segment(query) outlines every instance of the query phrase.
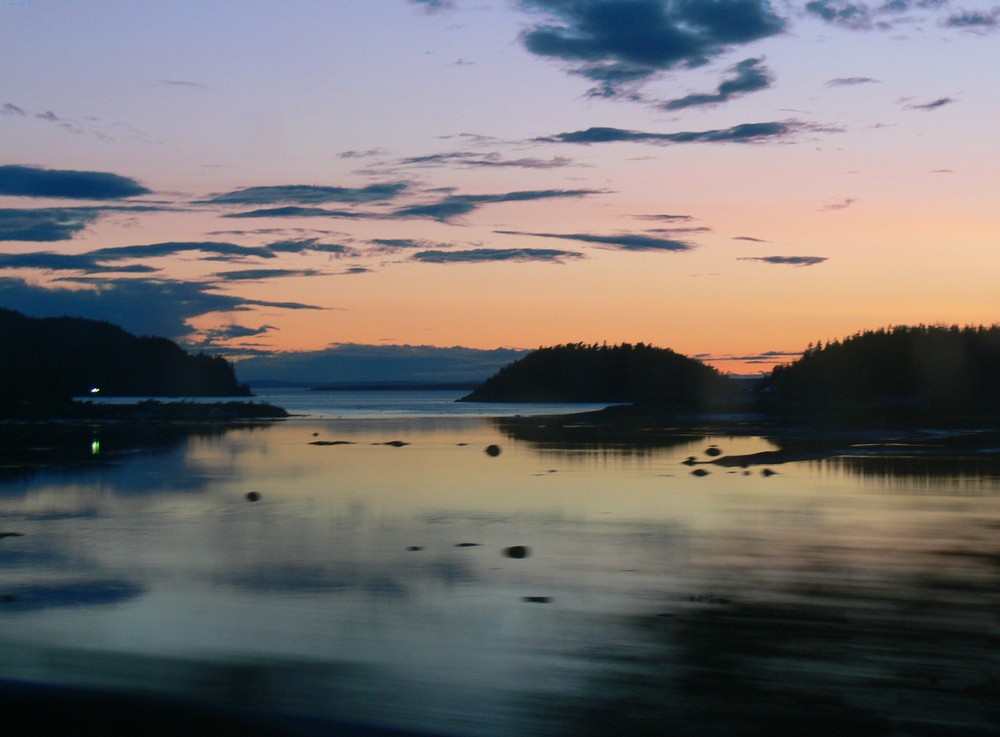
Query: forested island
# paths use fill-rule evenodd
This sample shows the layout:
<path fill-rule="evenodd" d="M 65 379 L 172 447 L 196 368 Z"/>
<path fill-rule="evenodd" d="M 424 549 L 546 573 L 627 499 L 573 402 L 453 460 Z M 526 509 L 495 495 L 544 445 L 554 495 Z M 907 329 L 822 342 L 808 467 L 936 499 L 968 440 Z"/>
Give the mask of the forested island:
<path fill-rule="evenodd" d="M 116 410 L 73 400 L 74 397 L 106 396 L 115 397 L 250 397 L 250 389 L 237 381 L 232 364 L 222 357 L 188 353 L 175 343 L 162 337 L 137 337 L 110 323 L 74 317 L 32 318 L 13 310 L 0 308 L 0 417 L 102 417 L 139 412 L 139 408 Z M 195 407 L 189 402 L 174 407 L 165 403 L 145 403 L 141 409 L 144 416 L 159 414 L 171 417 L 208 414 L 208 409 Z M 263 405 L 247 406 L 249 415 L 238 410 L 241 403 L 223 402 L 215 416 L 260 416 Z"/>
<path fill-rule="evenodd" d="M 500 402 L 623 402 L 632 405 L 632 410 L 619 408 L 605 414 L 619 418 L 656 415 L 675 416 L 681 412 L 746 412 L 770 421 L 872 423 L 936 421 L 946 423 L 972 422 L 980 424 L 1000 417 L 1000 327 L 903 326 L 860 332 L 847 338 L 809 346 L 800 358 L 750 383 L 737 381 L 679 353 L 642 344 L 617 346 L 573 344 L 540 349 L 503 368 L 462 400 Z"/>
<path fill-rule="evenodd" d="M 606 345 L 576 343 L 540 348 L 504 367 L 460 401 L 479 402 L 556 402 L 633 403 L 680 410 L 706 409 L 738 402 L 744 392 L 740 387 L 712 367 L 666 348 L 657 348 L 643 343 Z"/>

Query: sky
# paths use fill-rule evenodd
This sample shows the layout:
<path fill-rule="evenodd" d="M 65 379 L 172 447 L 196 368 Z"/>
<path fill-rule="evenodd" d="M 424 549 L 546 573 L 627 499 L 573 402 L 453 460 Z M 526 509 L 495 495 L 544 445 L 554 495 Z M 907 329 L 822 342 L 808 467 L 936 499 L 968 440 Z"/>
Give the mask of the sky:
<path fill-rule="evenodd" d="M 728 373 L 755 373 L 791 360 L 811 343 L 900 324 L 992 324 L 998 321 L 998 146 L 1000 2 L 929 0 L 766 2 L 762 0 L 345 0 L 170 2 L 0 0 L 0 246 L 0 305 L 38 316 L 67 314 L 100 319 L 235 358 L 356 346 L 521 349 L 571 342 L 646 342 L 700 358 Z"/>

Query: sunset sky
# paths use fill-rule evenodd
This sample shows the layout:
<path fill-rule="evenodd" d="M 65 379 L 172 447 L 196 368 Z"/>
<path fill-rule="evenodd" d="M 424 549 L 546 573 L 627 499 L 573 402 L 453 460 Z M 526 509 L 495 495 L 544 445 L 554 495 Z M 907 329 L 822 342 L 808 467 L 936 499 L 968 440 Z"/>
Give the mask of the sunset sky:
<path fill-rule="evenodd" d="M 322 0 L 154 3 L 101 0 L 3 0 L 0 17 L 0 304 L 36 316 L 68 314 L 109 320 L 139 334 L 157 334 L 236 357 L 278 351 L 314 351 L 341 344 L 531 348 L 565 342 L 647 342 L 704 359 L 726 372 L 752 373 L 789 360 L 812 342 L 897 323 L 994 324 L 1000 317 L 1000 145 L 996 129 L 1000 108 L 1000 3 L 933 0 L 766 2 L 762 0 Z"/>

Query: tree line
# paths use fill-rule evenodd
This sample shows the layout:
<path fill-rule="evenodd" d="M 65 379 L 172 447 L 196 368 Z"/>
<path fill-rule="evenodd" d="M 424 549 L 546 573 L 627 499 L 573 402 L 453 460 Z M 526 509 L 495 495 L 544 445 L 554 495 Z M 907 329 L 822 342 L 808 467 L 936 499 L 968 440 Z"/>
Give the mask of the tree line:
<path fill-rule="evenodd" d="M 110 323 L 73 317 L 31 318 L 13 310 L 0 308 L 0 408 L 9 410 L 23 404 L 67 402 L 73 397 L 90 396 L 93 389 L 110 396 L 250 396 L 249 388 L 238 383 L 232 364 L 223 357 L 189 353 L 170 340 L 159 337 L 137 337 Z"/>

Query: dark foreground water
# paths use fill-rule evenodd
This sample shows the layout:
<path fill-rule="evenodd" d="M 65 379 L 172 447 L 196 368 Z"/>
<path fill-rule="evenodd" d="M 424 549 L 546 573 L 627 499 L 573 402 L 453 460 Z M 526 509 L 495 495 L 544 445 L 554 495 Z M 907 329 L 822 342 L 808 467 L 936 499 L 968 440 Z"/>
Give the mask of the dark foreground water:
<path fill-rule="evenodd" d="M 62 435 L 61 442 L 83 444 L 56 466 L 10 469 L 0 479 L 0 534 L 0 565 L 0 678 L 174 697 L 297 715 L 456 735 L 997 735 L 1000 722 L 1000 465 L 989 458 L 845 457 L 744 469 L 681 461 L 711 461 L 710 445 L 729 456 L 777 448 L 765 437 L 674 437 L 641 449 L 624 444 L 548 445 L 513 438 L 487 417 L 394 417 L 347 419 L 315 418 L 162 439 L 151 449 L 109 432 Z"/>

